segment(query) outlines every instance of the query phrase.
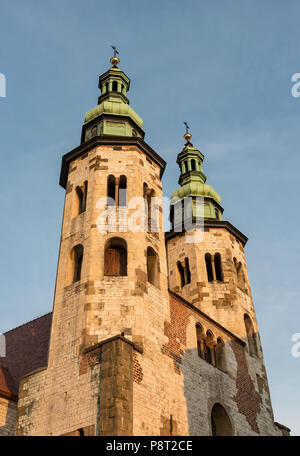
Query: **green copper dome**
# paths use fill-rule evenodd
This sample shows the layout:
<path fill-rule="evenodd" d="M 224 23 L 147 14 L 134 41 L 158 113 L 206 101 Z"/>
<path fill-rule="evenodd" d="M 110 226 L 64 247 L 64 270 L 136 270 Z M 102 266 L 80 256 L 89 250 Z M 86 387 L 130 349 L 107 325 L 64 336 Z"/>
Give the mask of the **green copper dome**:
<path fill-rule="evenodd" d="M 173 192 L 172 194 L 172 198 L 175 197 L 182 199 L 188 196 L 198 196 L 202 197 L 211 198 L 217 202 L 219 205 L 221 202 L 221 198 L 220 196 L 210 185 L 199 182 L 194 182 L 190 182 L 185 184 L 181 187 Z"/>
<path fill-rule="evenodd" d="M 178 220 L 182 219 L 181 213 L 184 214 L 184 205 L 188 203 L 188 217 L 190 221 L 195 221 L 199 216 L 197 197 L 203 198 L 204 208 L 204 219 L 209 219 L 222 220 L 223 209 L 221 205 L 221 197 L 210 185 L 206 184 L 206 177 L 203 172 L 203 165 L 204 155 L 190 142 L 191 134 L 187 131 L 184 137 L 187 141 L 182 151 L 178 154 L 177 161 L 181 171 L 179 181 L 180 187 L 172 193 L 171 221 L 174 229 L 174 224 Z"/>
<path fill-rule="evenodd" d="M 121 102 L 109 101 L 104 101 L 92 109 L 85 114 L 85 123 L 91 121 L 96 117 L 102 114 L 109 114 L 117 116 L 127 116 L 131 118 L 141 129 L 143 125 L 143 120 L 138 115 L 129 105 Z"/>
<path fill-rule="evenodd" d="M 139 137 L 143 139 L 145 135 L 143 128 L 143 121 L 139 115 L 129 106 L 129 101 L 126 95 L 129 90 L 130 84 L 130 80 L 124 72 L 117 67 L 114 63 L 119 63 L 119 59 L 114 60 L 114 58 L 110 60 L 113 66 L 107 71 L 99 77 L 99 87 L 101 94 L 98 99 L 98 105 L 86 113 L 82 131 L 82 142 L 85 142 L 95 136 L 114 136 Z"/>

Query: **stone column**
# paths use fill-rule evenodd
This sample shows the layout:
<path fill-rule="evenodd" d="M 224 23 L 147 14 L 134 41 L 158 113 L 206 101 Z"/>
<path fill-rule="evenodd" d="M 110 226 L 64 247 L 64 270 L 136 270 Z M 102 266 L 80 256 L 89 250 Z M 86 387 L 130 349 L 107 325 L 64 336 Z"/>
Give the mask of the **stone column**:
<path fill-rule="evenodd" d="M 100 403 L 99 434 L 102 436 L 130 436 L 133 432 L 133 346 L 120 336 L 104 343 L 102 349 L 101 363 L 100 384 Z"/>

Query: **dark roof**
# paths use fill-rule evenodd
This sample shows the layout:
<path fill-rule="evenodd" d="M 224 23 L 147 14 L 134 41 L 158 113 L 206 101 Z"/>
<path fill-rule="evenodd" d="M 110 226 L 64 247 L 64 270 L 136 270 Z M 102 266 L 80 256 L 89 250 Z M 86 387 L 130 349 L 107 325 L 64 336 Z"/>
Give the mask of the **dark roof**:
<path fill-rule="evenodd" d="M 17 399 L 16 392 L 16 388 L 14 384 L 11 376 L 9 372 L 8 368 L 0 364 L 0 396 L 3 396 L 10 399 L 15 400 Z"/>
<path fill-rule="evenodd" d="M 0 392 L 1 390 L 1 384 L 7 388 L 11 394 L 17 394 L 19 385 L 20 378 L 24 375 L 36 369 L 47 365 L 52 313 L 49 313 L 5 333 L 6 349 L 6 357 L 0 357 L 1 372 L 0 373 Z"/>

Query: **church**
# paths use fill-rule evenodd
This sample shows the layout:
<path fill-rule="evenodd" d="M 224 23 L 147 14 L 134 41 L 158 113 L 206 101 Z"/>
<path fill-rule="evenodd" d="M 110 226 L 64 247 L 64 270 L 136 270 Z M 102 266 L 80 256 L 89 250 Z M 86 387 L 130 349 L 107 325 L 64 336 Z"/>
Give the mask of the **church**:
<path fill-rule="evenodd" d="M 100 93 L 97 106 L 86 113 L 79 146 L 62 157 L 60 184 L 65 190 L 65 198 L 54 301 L 52 312 L 6 333 L 7 354 L 0 361 L 0 435 L 37 436 L 288 436 L 290 429 L 274 420 L 266 370 L 249 283 L 244 248 L 248 238 L 228 221 L 224 221 L 220 195 L 206 182 L 203 166 L 204 156 L 191 142 L 192 136 L 186 123 L 185 143 L 177 158 L 179 169 L 179 188 L 173 191 L 170 212 L 171 230 L 164 232 L 161 179 L 167 162 L 145 142 L 142 118 L 130 107 L 127 96 L 131 80 L 119 67 L 118 53 L 115 48 L 110 68 L 98 78 Z M 145 203 L 139 219 L 144 229 L 137 229 L 134 204 L 138 197 Z"/>

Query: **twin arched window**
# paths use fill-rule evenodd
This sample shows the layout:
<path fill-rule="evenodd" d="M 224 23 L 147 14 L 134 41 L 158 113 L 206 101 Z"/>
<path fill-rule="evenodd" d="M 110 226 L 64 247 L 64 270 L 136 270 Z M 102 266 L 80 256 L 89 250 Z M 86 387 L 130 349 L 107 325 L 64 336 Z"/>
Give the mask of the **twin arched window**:
<path fill-rule="evenodd" d="M 179 261 L 177 262 L 177 266 L 180 278 L 180 283 L 182 289 L 183 287 L 191 282 L 191 274 L 189 266 L 189 259 L 186 257 L 183 263 Z"/>
<path fill-rule="evenodd" d="M 218 336 L 216 343 L 215 341 L 213 333 L 209 330 L 205 333 L 201 325 L 197 322 L 196 326 L 197 348 L 199 357 L 203 359 L 214 366 L 226 372 L 226 367 L 225 346 L 223 340 Z"/>
<path fill-rule="evenodd" d="M 210 253 L 206 253 L 205 258 L 206 267 L 207 273 L 207 278 L 209 282 L 213 282 L 215 280 L 222 282 L 224 281 L 223 274 L 222 266 L 221 257 L 220 253 L 216 253 L 212 256 Z"/>
<path fill-rule="evenodd" d="M 107 202 L 108 206 L 113 206 L 117 204 L 120 206 L 127 206 L 127 180 L 126 176 L 122 175 L 117 179 L 113 175 L 109 175 L 107 181 Z"/>

